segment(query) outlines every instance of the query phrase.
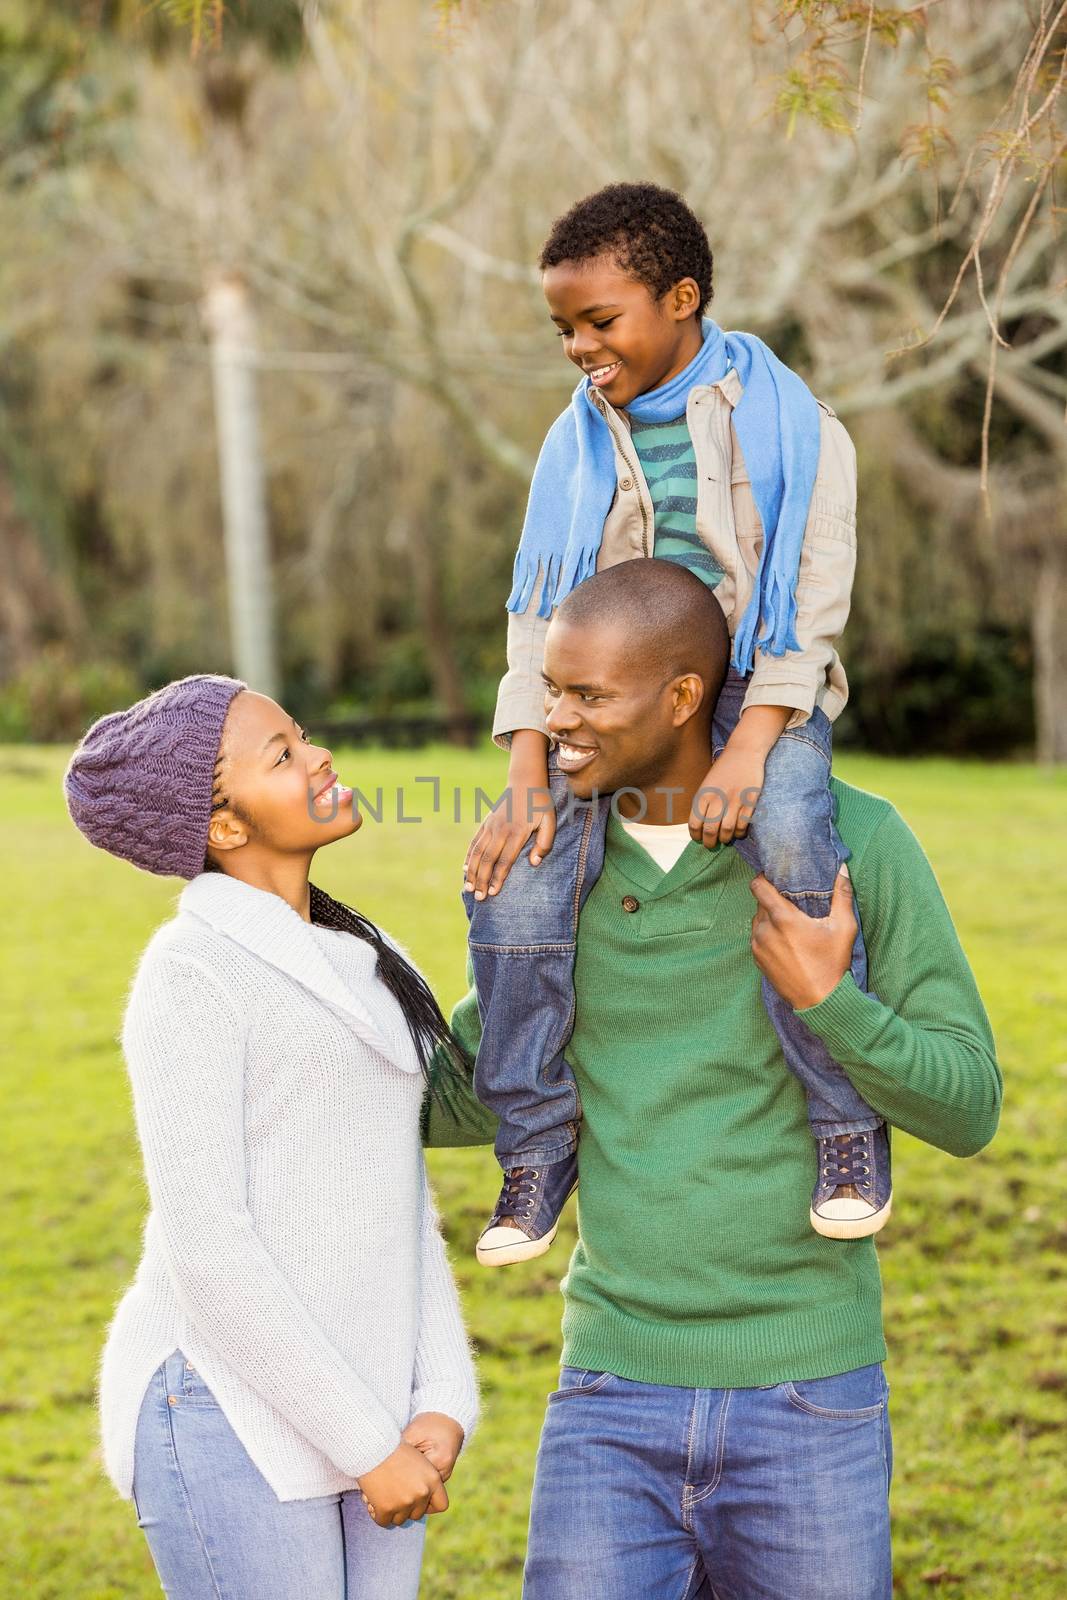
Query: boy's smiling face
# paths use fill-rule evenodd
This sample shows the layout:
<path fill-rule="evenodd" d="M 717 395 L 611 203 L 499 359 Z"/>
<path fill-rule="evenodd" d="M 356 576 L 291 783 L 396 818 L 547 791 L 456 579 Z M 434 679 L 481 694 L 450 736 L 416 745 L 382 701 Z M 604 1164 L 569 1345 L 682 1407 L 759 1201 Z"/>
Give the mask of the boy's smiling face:
<path fill-rule="evenodd" d="M 623 409 L 639 395 L 665 384 L 688 365 L 701 347 L 700 292 L 694 278 L 684 278 L 657 300 L 645 284 L 624 271 L 610 254 L 579 261 L 563 261 L 543 271 L 542 288 L 566 355 L 615 406 Z"/>

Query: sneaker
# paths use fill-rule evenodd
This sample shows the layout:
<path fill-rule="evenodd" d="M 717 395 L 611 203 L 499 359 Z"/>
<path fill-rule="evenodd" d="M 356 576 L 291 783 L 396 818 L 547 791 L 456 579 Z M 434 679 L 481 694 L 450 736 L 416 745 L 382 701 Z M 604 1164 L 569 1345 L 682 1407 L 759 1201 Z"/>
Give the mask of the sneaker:
<path fill-rule="evenodd" d="M 890 1148 L 887 1127 L 883 1123 L 873 1130 L 818 1139 L 819 1177 L 813 1192 L 810 1219 L 814 1231 L 828 1238 L 855 1239 L 872 1235 L 881 1229 L 890 1216 L 892 1200 Z"/>
<path fill-rule="evenodd" d="M 577 1185 L 577 1156 L 573 1154 L 557 1162 L 541 1167 L 517 1166 L 506 1171 L 504 1183 L 491 1219 L 479 1238 L 476 1249 L 477 1260 L 484 1266 L 502 1266 L 536 1258 L 547 1252 L 554 1239 L 563 1207 Z"/>

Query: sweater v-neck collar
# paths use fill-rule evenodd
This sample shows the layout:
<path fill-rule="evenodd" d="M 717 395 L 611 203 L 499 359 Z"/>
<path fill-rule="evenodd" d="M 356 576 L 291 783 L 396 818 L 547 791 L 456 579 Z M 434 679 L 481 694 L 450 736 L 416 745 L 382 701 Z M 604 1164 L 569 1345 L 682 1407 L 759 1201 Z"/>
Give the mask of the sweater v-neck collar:
<path fill-rule="evenodd" d="M 646 899 L 657 899 L 670 894 L 707 870 L 720 867 L 719 859 L 727 847 L 719 845 L 710 850 L 692 840 L 685 847 L 669 871 L 663 872 L 652 857 L 637 840 L 627 833 L 618 817 L 612 811 L 608 818 L 606 842 L 611 866 L 643 892 Z"/>
<path fill-rule="evenodd" d="M 279 969 L 343 1013 L 352 1030 L 375 1049 L 406 1070 L 419 1069 L 382 1031 L 357 995 L 341 978 L 311 933 L 311 927 L 279 894 L 257 888 L 227 874 L 205 872 L 190 880 L 179 897 L 179 909 L 195 915 L 260 958 Z"/>

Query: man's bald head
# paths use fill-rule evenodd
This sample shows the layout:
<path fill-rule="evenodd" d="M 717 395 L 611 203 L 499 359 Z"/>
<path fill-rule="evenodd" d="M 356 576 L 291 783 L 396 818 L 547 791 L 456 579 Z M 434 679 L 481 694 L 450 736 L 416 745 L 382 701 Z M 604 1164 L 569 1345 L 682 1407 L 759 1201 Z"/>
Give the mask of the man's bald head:
<path fill-rule="evenodd" d="M 711 762 L 711 719 L 728 666 L 730 643 L 723 612 L 712 592 L 693 573 L 669 561 L 642 557 L 600 571 L 577 586 L 557 610 L 546 634 L 544 652 L 547 732 L 557 742 L 557 758 L 573 792 L 582 798 L 631 786 L 648 791 L 661 783 L 703 776 Z"/>
<path fill-rule="evenodd" d="M 709 701 L 705 708 L 710 716 L 729 665 L 730 639 L 723 611 L 710 588 L 692 572 L 673 561 L 655 558 L 637 558 L 600 570 L 577 586 L 555 612 L 559 621 L 584 630 L 609 626 L 625 635 L 627 654 L 651 675 L 664 682 L 689 672 L 702 677 Z"/>

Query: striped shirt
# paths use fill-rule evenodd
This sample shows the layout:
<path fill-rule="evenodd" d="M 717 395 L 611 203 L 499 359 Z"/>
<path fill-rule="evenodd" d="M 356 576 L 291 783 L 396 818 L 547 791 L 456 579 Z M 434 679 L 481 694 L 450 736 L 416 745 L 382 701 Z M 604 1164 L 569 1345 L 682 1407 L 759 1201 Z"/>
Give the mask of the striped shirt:
<path fill-rule="evenodd" d="M 667 423 L 643 422 L 630 416 L 632 438 L 653 500 L 655 521 L 654 556 L 675 561 L 691 570 L 711 588 L 715 588 L 725 573 L 698 534 L 696 526 L 697 498 L 697 471 L 693 444 L 684 414 Z"/>

